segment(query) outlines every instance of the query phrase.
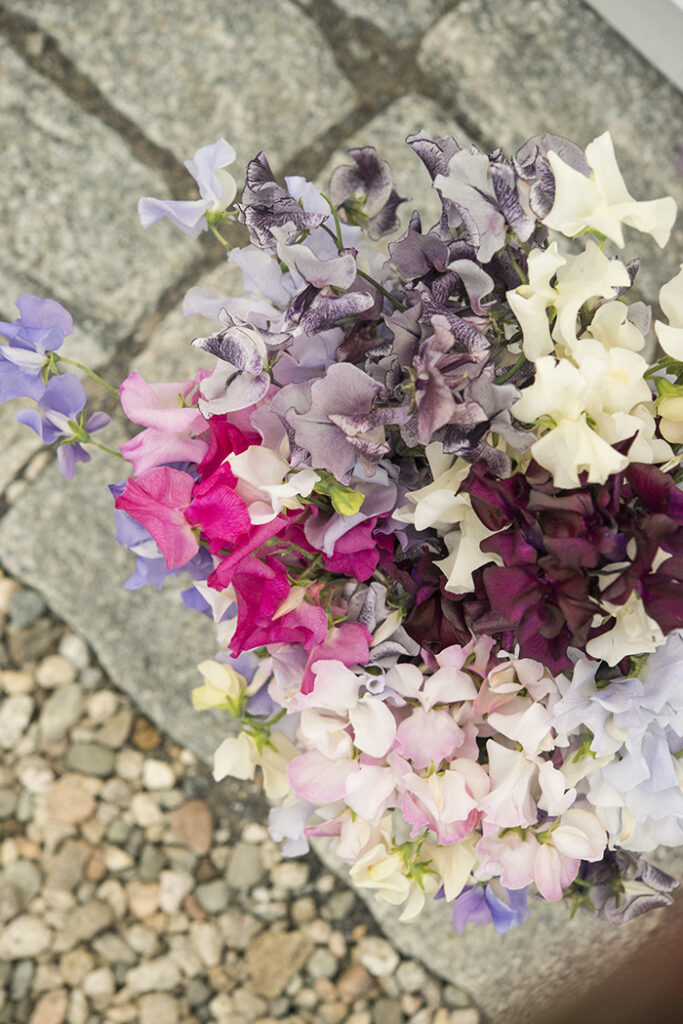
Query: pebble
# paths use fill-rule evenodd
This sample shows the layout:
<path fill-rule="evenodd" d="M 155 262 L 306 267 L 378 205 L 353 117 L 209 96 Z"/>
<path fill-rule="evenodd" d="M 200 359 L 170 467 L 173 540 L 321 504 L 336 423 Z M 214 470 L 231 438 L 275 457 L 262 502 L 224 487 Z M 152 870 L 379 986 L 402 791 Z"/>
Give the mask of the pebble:
<path fill-rule="evenodd" d="M 180 984 L 181 978 L 179 968 L 169 956 L 163 956 L 148 961 L 126 972 L 125 977 L 125 983 L 135 995 L 153 991 L 170 991 Z"/>
<path fill-rule="evenodd" d="M 380 998 L 374 1003 L 373 1020 L 374 1024 L 403 1024 L 404 1016 L 400 1004 L 397 1000 L 385 998 Z"/>
<path fill-rule="evenodd" d="M 207 804 L 203 800 L 193 799 L 172 811 L 169 817 L 172 832 L 178 840 L 199 856 L 205 855 L 210 849 L 213 836 L 213 817 Z"/>
<path fill-rule="evenodd" d="M 156 800 L 149 793 L 139 792 L 134 795 L 131 801 L 131 809 L 134 819 L 138 825 L 145 828 L 163 823 L 164 817 Z"/>
<path fill-rule="evenodd" d="M 282 889 L 296 891 L 300 890 L 306 885 L 309 875 L 309 867 L 304 861 L 286 860 L 271 868 L 270 875 L 273 885 Z"/>
<path fill-rule="evenodd" d="M 80 670 L 87 668 L 90 663 L 90 655 L 88 647 L 84 640 L 75 634 L 68 632 L 61 637 L 58 647 L 58 653 L 64 657 Z"/>
<path fill-rule="evenodd" d="M 309 959 L 306 965 L 306 971 L 312 979 L 331 979 L 338 973 L 339 965 L 337 958 L 328 950 L 324 948 L 317 948 Z"/>
<path fill-rule="evenodd" d="M 84 993 L 96 1009 L 103 1009 L 108 1006 L 112 999 L 116 987 L 113 972 L 107 967 L 100 967 L 89 973 L 84 980 L 82 986 Z"/>
<path fill-rule="evenodd" d="M 66 839 L 49 863 L 46 884 L 47 889 L 65 890 L 70 891 L 74 889 L 82 879 L 83 874 L 91 853 L 89 846 L 81 840 Z"/>
<path fill-rule="evenodd" d="M 38 916 L 28 914 L 14 918 L 0 933 L 0 960 L 18 960 L 39 955 L 49 948 L 52 940 L 52 932 Z"/>
<path fill-rule="evenodd" d="M 374 977 L 382 977 L 390 975 L 396 970 L 400 959 L 398 954 L 388 941 L 379 937 L 369 936 L 360 941 L 357 948 L 357 959 Z"/>
<path fill-rule="evenodd" d="M 119 777 L 127 781 L 133 782 L 139 780 L 142 774 L 144 760 L 143 756 L 140 752 L 127 747 L 117 755 L 116 762 L 116 772 Z"/>
<path fill-rule="evenodd" d="M 15 589 L 9 597 L 7 607 L 10 623 L 17 628 L 25 628 L 33 625 L 44 615 L 47 610 L 45 603 L 41 596 L 35 591 L 23 589 Z"/>
<path fill-rule="evenodd" d="M 404 992 L 409 993 L 416 993 L 422 989 L 426 980 L 426 974 L 424 969 L 418 962 L 411 960 L 401 962 L 396 971 L 396 979 L 400 989 Z"/>
<path fill-rule="evenodd" d="M 126 889 L 130 911 L 134 916 L 142 919 L 152 916 L 159 908 L 159 897 L 160 887 L 158 882 L 145 882 L 139 879 L 133 879 L 127 884 Z"/>
<path fill-rule="evenodd" d="M 105 962 L 115 965 L 133 966 L 137 961 L 137 956 L 127 943 L 115 932 L 106 932 L 96 937 L 93 943 L 93 948 Z"/>
<path fill-rule="evenodd" d="M 36 671 L 36 682 L 45 689 L 51 689 L 74 683 L 76 676 L 76 667 L 65 656 L 58 654 L 50 654 L 40 662 Z"/>
<path fill-rule="evenodd" d="M 25 693 L 15 693 L 5 698 L 0 707 L 0 746 L 8 750 L 14 748 L 26 730 L 32 716 L 34 704 L 32 697 Z"/>
<path fill-rule="evenodd" d="M 96 743 L 86 742 L 71 743 L 66 755 L 65 764 L 68 769 L 88 775 L 99 777 L 108 777 L 113 773 L 115 760 L 113 751 Z"/>
<path fill-rule="evenodd" d="M 65 988 L 58 988 L 43 995 L 36 1004 L 30 1018 L 29 1024 L 62 1024 L 66 1016 L 68 1005 L 68 998 Z"/>
<path fill-rule="evenodd" d="M 150 993 L 141 997 L 138 1004 L 139 1012 L 139 1024 L 177 1024 L 179 1017 L 179 1007 L 176 999 L 166 993 Z"/>
<path fill-rule="evenodd" d="M 244 890 L 254 886 L 262 879 L 264 872 L 264 867 L 258 852 L 253 846 L 244 842 L 238 842 L 235 846 L 231 857 L 226 875 L 226 880 L 229 886 L 238 890 Z"/>
<path fill-rule="evenodd" d="M 157 748 L 161 742 L 161 736 L 157 729 L 146 718 L 138 717 L 135 722 L 132 737 L 133 744 L 143 751 L 147 751 Z"/>
<path fill-rule="evenodd" d="M 94 899 L 74 909 L 69 916 L 67 924 L 69 935 L 75 940 L 74 944 L 91 938 L 111 925 L 113 921 L 113 914 L 109 904 L 101 900 Z"/>
<path fill-rule="evenodd" d="M 117 694 L 105 688 L 94 693 L 88 698 L 87 705 L 88 716 L 94 723 L 99 724 L 107 722 L 116 711 L 119 704 L 119 700 Z"/>
<path fill-rule="evenodd" d="M 448 1018 L 448 1024 L 479 1024 L 480 1020 L 479 1012 L 473 1007 L 452 1010 Z"/>
<path fill-rule="evenodd" d="M 373 978 L 365 968 L 359 964 L 354 964 L 345 970 L 337 982 L 337 988 L 342 998 L 348 1003 L 352 1003 L 361 998 L 367 996 L 374 986 Z"/>
<path fill-rule="evenodd" d="M 193 921 L 190 926 L 190 938 L 193 947 L 205 966 L 210 968 L 220 964 L 224 941 L 217 927 L 209 921 Z"/>
<path fill-rule="evenodd" d="M 246 953 L 246 960 L 252 975 L 253 987 L 257 993 L 272 998 L 280 994 L 305 963 L 313 949 L 311 942 L 302 932 L 267 931 L 258 936 L 248 947 Z"/>
<path fill-rule="evenodd" d="M 35 680 L 30 672 L 10 670 L 8 669 L 0 671 L 0 690 L 10 694 L 28 694 L 34 691 L 35 687 Z"/>
<path fill-rule="evenodd" d="M 84 977 L 95 968 L 95 958 L 89 950 L 83 947 L 78 947 L 63 954 L 59 962 L 60 972 L 63 979 L 70 987 L 77 987 L 81 983 Z"/>
<path fill-rule="evenodd" d="M 153 790 L 163 790 L 172 788 L 175 783 L 175 774 L 171 765 L 166 762 L 155 759 L 146 759 L 143 766 L 142 781 L 145 788 Z"/>
<path fill-rule="evenodd" d="M 96 801 L 91 792 L 75 782 L 64 779 L 54 784 L 47 793 L 47 810 L 50 816 L 62 822 L 78 823 L 90 817 L 94 811 Z"/>
<path fill-rule="evenodd" d="M 159 905 L 162 911 L 168 914 L 174 914 L 178 912 L 185 896 L 193 890 L 195 883 L 193 876 L 189 873 L 181 870 L 165 870 L 160 873 Z"/>
<path fill-rule="evenodd" d="M 71 683 L 57 689 L 48 697 L 42 708 L 39 721 L 41 734 L 44 741 L 48 743 L 53 743 L 62 740 L 69 730 L 81 717 L 84 702 L 81 687 L 76 683 Z"/>
<path fill-rule="evenodd" d="M 99 728 L 95 735 L 96 742 L 116 750 L 120 749 L 128 738 L 132 726 L 133 716 L 131 709 L 124 707 L 118 711 L 103 725 Z M 140 752 L 131 750 L 126 753 L 135 755 Z M 139 770 L 135 778 L 140 778 Z"/>
<path fill-rule="evenodd" d="M 208 914 L 218 914 L 224 911 L 227 907 L 229 895 L 227 886 L 223 879 L 215 879 L 215 880 L 198 885 L 195 891 L 195 895 L 198 903 Z"/>
<path fill-rule="evenodd" d="M 70 1024 L 87 1024 L 89 1012 L 89 1009 L 86 997 L 80 990 L 74 990 L 71 994 L 67 1014 L 67 1019 Z"/>
<path fill-rule="evenodd" d="M 32 861 L 20 859 L 7 866 L 3 873 L 6 882 L 20 893 L 23 907 L 38 893 L 41 887 L 42 877 L 39 868 Z"/>

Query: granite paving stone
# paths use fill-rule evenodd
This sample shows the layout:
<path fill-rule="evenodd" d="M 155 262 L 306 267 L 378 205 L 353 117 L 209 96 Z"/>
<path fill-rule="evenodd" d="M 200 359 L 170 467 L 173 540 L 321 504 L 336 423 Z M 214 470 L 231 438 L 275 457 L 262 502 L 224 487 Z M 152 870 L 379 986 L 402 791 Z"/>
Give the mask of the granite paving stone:
<path fill-rule="evenodd" d="M 311 19 L 289 0 L 206 0 L 200 5 L 181 0 L 136 4 L 115 0 L 86 3 L 81 0 L 11 0 L 10 6 L 20 14 L 29 16 L 56 38 L 62 48 L 97 85 L 109 100 L 160 145 L 171 148 L 179 159 L 189 159 L 197 148 L 223 135 L 236 147 L 240 161 L 249 159 L 264 148 L 277 167 L 350 111 L 356 99 L 352 88 L 335 64 L 334 56 Z"/>
<path fill-rule="evenodd" d="M 0 310 L 11 315 L 18 288 L 54 297 L 68 308 L 80 330 L 91 339 L 90 352 L 83 341 L 80 352 L 91 361 L 102 361 L 147 313 L 155 309 L 161 292 L 198 257 L 199 247 L 164 224 L 146 233 L 140 226 L 136 208 L 139 195 L 162 195 L 166 186 L 160 173 L 138 162 L 120 137 L 65 96 L 23 62 L 4 41 L 0 40 L 0 135 L 3 139 L 3 172 L 0 182 L 0 206 L 4 232 L 0 263 Z"/>
<path fill-rule="evenodd" d="M 547 131 L 566 136 L 583 146 L 608 128 L 612 134 L 619 163 L 631 193 L 640 200 L 671 194 L 683 206 L 683 179 L 676 165 L 683 121 L 683 95 L 584 4 L 553 0 L 463 0 L 427 33 L 418 56 L 422 70 L 440 84 L 441 91 L 482 128 L 480 142 L 486 147 L 502 146 L 510 154 L 530 136 Z M 676 230 L 664 255 L 649 237 L 627 231 L 626 253 L 643 258 L 638 285 L 647 301 L 656 299 L 659 285 L 674 276 L 683 257 L 683 217 L 679 214 Z"/>
<path fill-rule="evenodd" d="M 363 19 L 372 23 L 380 31 L 392 40 L 403 42 L 412 40 L 423 34 L 438 18 L 442 13 L 454 5 L 454 0 L 412 0 L 408 4 L 402 0 L 334 0 L 334 5 L 349 16 Z"/>

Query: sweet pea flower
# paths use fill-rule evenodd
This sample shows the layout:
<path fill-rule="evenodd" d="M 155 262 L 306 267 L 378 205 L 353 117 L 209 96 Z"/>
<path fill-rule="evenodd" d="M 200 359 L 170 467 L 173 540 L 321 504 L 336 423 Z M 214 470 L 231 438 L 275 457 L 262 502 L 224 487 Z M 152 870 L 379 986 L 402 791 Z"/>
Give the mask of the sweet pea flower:
<path fill-rule="evenodd" d="M 136 480 L 128 479 L 124 492 L 115 500 L 115 507 L 127 512 L 148 531 L 157 543 L 165 559 L 167 568 L 172 569 L 183 565 L 198 552 L 199 544 L 190 524 L 184 514 L 192 499 L 194 481 L 191 475 L 169 467 L 160 467 L 148 471 Z"/>
<path fill-rule="evenodd" d="M 403 789 L 402 812 L 404 819 L 412 825 L 411 838 L 417 838 L 425 827 L 435 833 L 437 843 L 442 846 L 460 841 L 473 830 L 479 822 L 478 801 L 490 790 L 490 779 L 484 768 L 473 761 L 461 757 L 451 761 L 447 770 L 422 777 L 413 772 L 404 775 L 400 781 Z"/>
<path fill-rule="evenodd" d="M 235 490 L 245 503 L 252 523 L 258 525 L 269 522 L 277 517 L 283 509 L 297 509 L 302 507 L 300 497 L 309 497 L 320 475 L 308 467 L 291 473 L 290 465 L 277 453 L 262 445 L 251 445 L 239 454 L 231 453 L 227 456 L 226 461 L 237 480 Z"/>
<path fill-rule="evenodd" d="M 199 187 L 201 199 L 180 201 L 158 199 L 150 197 L 141 197 L 138 203 L 138 213 L 143 227 L 147 228 L 165 216 L 177 227 L 191 238 L 195 238 L 208 227 L 206 215 L 210 212 L 219 212 L 227 209 L 235 198 L 237 187 L 234 178 L 222 168 L 234 162 L 236 155 L 235 150 L 223 137 L 212 144 L 198 149 L 191 160 L 185 161 L 185 166 Z"/>
<path fill-rule="evenodd" d="M 665 353 L 673 359 L 683 362 L 683 263 L 680 272 L 671 280 L 662 286 L 659 295 L 660 307 L 670 323 L 666 324 L 659 320 L 655 322 L 655 331 L 660 344 Z"/>
<path fill-rule="evenodd" d="M 247 680 L 230 665 L 212 660 L 207 660 L 199 664 L 198 669 L 206 681 L 203 685 L 192 690 L 192 702 L 195 710 L 205 710 L 218 707 L 226 707 L 233 713 L 237 713 L 247 688 Z"/>
<path fill-rule="evenodd" d="M 38 401 L 38 409 L 26 409 L 16 414 L 15 419 L 33 429 L 45 444 L 51 444 L 61 439 L 65 441 L 57 448 L 57 457 L 61 472 L 68 479 L 72 479 L 77 462 L 88 462 L 91 456 L 76 439 L 85 440 L 87 435 L 108 425 L 110 418 L 102 412 L 94 413 L 81 427 L 77 420 L 86 402 L 85 388 L 74 374 L 65 374 L 51 378 Z"/>
<path fill-rule="evenodd" d="M 219 781 L 228 776 L 244 780 L 253 779 L 256 767 L 260 767 L 263 775 L 263 786 L 267 797 L 274 802 L 279 802 L 285 799 L 291 792 L 287 776 L 287 767 L 296 754 L 296 748 L 283 732 L 272 730 L 268 740 L 257 742 L 253 735 L 243 731 L 236 737 L 227 737 L 216 750 L 214 756 L 214 780 Z"/>
<path fill-rule="evenodd" d="M 197 436 L 207 430 L 207 423 L 194 405 L 184 404 L 196 388 L 197 380 L 168 383 L 149 384 L 134 371 L 120 385 L 119 392 L 122 408 L 129 420 L 147 428 L 119 447 L 121 452 L 132 465 L 134 474 L 138 476 L 150 469 L 170 463 L 201 462 L 208 450 L 208 442 Z"/>
<path fill-rule="evenodd" d="M 39 401 L 46 387 L 41 376 L 50 354 L 61 346 L 65 337 L 73 333 L 73 322 L 71 316 L 63 306 L 54 300 L 40 298 L 27 294 L 19 297 L 16 302 L 20 315 L 13 323 L 0 321 L 0 336 L 5 336 L 10 344 L 0 346 L 0 403 L 18 397 L 27 397 Z"/>
<path fill-rule="evenodd" d="M 652 653 L 664 642 L 665 637 L 657 622 L 647 614 L 641 596 L 634 590 L 624 605 L 613 605 L 608 602 L 603 602 L 604 610 L 615 618 L 615 624 L 611 629 L 586 643 L 586 651 L 591 657 L 604 660 L 609 666 L 615 666 L 625 657 Z"/>
<path fill-rule="evenodd" d="M 547 155 L 555 180 L 555 196 L 553 206 L 543 221 L 545 225 L 571 238 L 588 229 L 606 236 L 622 249 L 624 245 L 622 223 L 651 235 L 662 249 L 667 244 L 677 211 L 675 200 L 671 196 L 644 202 L 635 201 L 627 189 L 617 164 L 610 132 L 605 132 L 586 147 L 585 155 L 592 172 L 589 177 L 567 164 L 555 151 L 549 151 Z"/>
<path fill-rule="evenodd" d="M 432 894 L 437 891 L 439 884 L 436 875 L 428 873 L 422 874 L 422 886 L 416 879 L 408 877 L 404 860 L 400 852 L 393 852 L 383 843 L 379 843 L 362 855 L 350 869 L 350 876 L 355 886 L 372 890 L 379 901 L 395 906 L 406 904 L 398 920 L 408 922 L 416 920 L 424 905 L 426 892 Z"/>
<path fill-rule="evenodd" d="M 511 928 L 519 926 L 530 916 L 527 901 L 528 887 L 516 890 L 506 889 L 496 878 L 485 884 L 466 888 L 456 899 L 453 908 L 453 923 L 457 932 L 462 935 L 468 922 L 479 924 L 492 924 L 496 933 L 504 933 Z"/>

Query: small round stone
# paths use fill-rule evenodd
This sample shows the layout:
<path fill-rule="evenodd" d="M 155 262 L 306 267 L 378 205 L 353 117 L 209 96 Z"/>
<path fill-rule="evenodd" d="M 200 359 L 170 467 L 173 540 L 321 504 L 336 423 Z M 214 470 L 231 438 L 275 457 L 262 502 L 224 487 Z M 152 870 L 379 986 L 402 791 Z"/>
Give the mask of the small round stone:
<path fill-rule="evenodd" d="M 381 977 L 392 975 L 399 963 L 400 956 L 387 940 L 374 936 L 368 936 L 361 940 L 357 948 L 357 959 L 374 977 Z"/>
<path fill-rule="evenodd" d="M 339 968 L 339 963 L 336 957 L 327 949 L 322 947 L 315 950 L 309 959 L 306 965 L 307 972 L 312 979 L 330 979 L 335 977 Z"/>
<path fill-rule="evenodd" d="M 175 774 L 170 764 L 161 760 L 153 759 L 146 759 L 144 763 L 142 777 L 143 785 L 146 789 L 155 790 L 160 790 L 171 789 L 175 784 Z"/>
<path fill-rule="evenodd" d="M 82 670 L 86 668 L 90 663 L 90 656 L 88 648 L 85 642 L 78 636 L 72 633 L 65 633 L 60 640 L 58 649 L 58 653 L 64 657 L 74 665 L 77 669 Z"/>
<path fill-rule="evenodd" d="M 113 972 L 107 967 L 100 967 L 89 973 L 83 981 L 82 987 L 85 994 L 96 1009 L 104 1009 L 111 1001 L 116 987 Z"/>
<path fill-rule="evenodd" d="M 40 663 L 36 671 L 36 682 L 45 689 L 51 689 L 74 682 L 76 677 L 76 668 L 67 658 L 59 654 L 52 654 L 45 657 Z"/>
<path fill-rule="evenodd" d="M 423 967 L 415 961 L 409 960 L 401 962 L 396 971 L 396 979 L 401 990 L 407 993 L 416 993 L 422 989 L 426 979 L 426 974 Z"/>
<path fill-rule="evenodd" d="M 48 611 L 44 601 L 39 594 L 32 590 L 16 589 L 9 598 L 8 607 L 10 624 L 18 628 L 26 628 L 32 626 Z"/>

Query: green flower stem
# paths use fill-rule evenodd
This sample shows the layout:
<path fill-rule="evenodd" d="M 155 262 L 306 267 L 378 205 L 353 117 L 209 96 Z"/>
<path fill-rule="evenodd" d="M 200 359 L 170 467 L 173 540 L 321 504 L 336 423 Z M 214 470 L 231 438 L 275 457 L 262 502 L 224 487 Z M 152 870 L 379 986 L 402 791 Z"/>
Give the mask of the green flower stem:
<path fill-rule="evenodd" d="M 228 251 L 234 247 L 221 235 L 214 223 L 209 223 L 209 227 L 211 231 L 214 235 L 219 241 Z"/>
<path fill-rule="evenodd" d="M 495 382 L 497 384 L 502 384 L 509 380 L 523 365 L 526 360 L 524 353 L 522 353 L 513 365 L 500 377 L 496 377 Z"/>
<path fill-rule="evenodd" d="M 109 454 L 119 458 L 125 461 L 124 456 L 120 452 L 106 446 L 89 436 L 86 442 L 95 446 L 105 452 Z"/>
<path fill-rule="evenodd" d="M 66 363 L 75 366 L 84 372 L 119 400 L 119 391 L 110 385 L 97 374 L 83 364 L 77 361 L 52 352 L 52 357 L 57 361 Z"/>

